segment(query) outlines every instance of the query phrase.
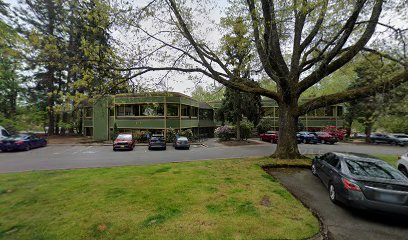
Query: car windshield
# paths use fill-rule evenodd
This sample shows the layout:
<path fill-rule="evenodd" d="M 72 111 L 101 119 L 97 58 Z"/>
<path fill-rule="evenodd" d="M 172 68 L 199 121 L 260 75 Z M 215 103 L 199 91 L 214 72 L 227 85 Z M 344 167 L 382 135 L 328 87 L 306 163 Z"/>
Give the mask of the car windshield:
<path fill-rule="evenodd" d="M 408 135 L 393 135 L 394 137 L 399 138 L 408 138 Z"/>
<path fill-rule="evenodd" d="M 30 135 L 20 134 L 16 134 L 18 135 L 14 135 L 10 137 L 16 140 L 23 140 L 28 138 L 29 136 Z"/>
<path fill-rule="evenodd" d="M 157 137 L 153 136 L 152 138 L 151 136 L 151 140 L 157 141 L 158 140 L 164 140 L 164 137 Z"/>
<path fill-rule="evenodd" d="M 369 177 L 388 179 L 402 180 L 403 176 L 396 170 L 387 164 L 386 163 L 376 162 L 360 161 L 352 160 L 348 159 L 350 160 L 346 160 L 346 164 L 351 174 L 358 176 Z"/>
<path fill-rule="evenodd" d="M 117 140 L 132 140 L 132 136 L 130 135 L 119 135 L 117 138 Z"/>

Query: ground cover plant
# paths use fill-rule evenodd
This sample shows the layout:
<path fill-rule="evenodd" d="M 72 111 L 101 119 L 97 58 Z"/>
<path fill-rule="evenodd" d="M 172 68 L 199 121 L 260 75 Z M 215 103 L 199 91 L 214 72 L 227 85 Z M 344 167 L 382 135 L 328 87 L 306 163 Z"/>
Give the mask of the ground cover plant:
<path fill-rule="evenodd" d="M 288 161 L 280 161 L 263 158 L 217 160 L 124 167 L 15 173 L 0 174 L 0 239 L 303 239 L 315 235 L 319 230 L 318 220 L 309 211 L 272 177 L 261 170 L 264 164 L 310 164 L 310 160 Z"/>

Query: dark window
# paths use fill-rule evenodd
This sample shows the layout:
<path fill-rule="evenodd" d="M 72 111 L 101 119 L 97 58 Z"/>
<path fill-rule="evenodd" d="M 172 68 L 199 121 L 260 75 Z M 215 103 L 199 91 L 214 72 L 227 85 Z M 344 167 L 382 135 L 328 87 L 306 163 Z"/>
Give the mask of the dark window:
<path fill-rule="evenodd" d="M 200 109 L 199 113 L 200 115 L 200 120 L 213 120 L 213 110 L 207 109 Z"/>
<path fill-rule="evenodd" d="M 190 106 L 185 105 L 181 105 L 181 116 L 190 116 Z"/>
<path fill-rule="evenodd" d="M 325 161 L 329 164 L 334 167 L 337 167 L 339 163 L 339 159 L 338 158 L 335 154 L 329 153 L 325 155 L 324 156 L 323 160 Z"/>
<path fill-rule="evenodd" d="M 264 110 L 264 116 L 270 117 L 274 117 L 274 108 L 272 107 L 265 107 Z"/>
<path fill-rule="evenodd" d="M 179 108 L 179 104 L 167 104 L 167 116 L 179 116 L 179 111 L 178 113 L 179 109 L 178 111 Z"/>
<path fill-rule="evenodd" d="M 93 113 L 93 109 L 91 108 L 85 108 L 85 117 L 88 118 L 92 118 Z"/>
<path fill-rule="evenodd" d="M 337 116 L 343 116 L 343 107 L 341 106 L 337 106 Z"/>
<path fill-rule="evenodd" d="M 325 108 L 325 116 L 334 116 L 334 108 L 336 107 L 330 106 L 329 106 Z"/>
<path fill-rule="evenodd" d="M 401 180 L 405 178 L 396 170 L 392 168 L 392 167 L 385 163 L 379 162 L 373 162 L 357 161 L 348 159 L 347 161 L 346 159 L 346 164 L 349 170 L 353 175 L 369 177 L 381 178 L 388 179 L 394 179 Z"/>
<path fill-rule="evenodd" d="M 194 107 L 191 107 L 191 116 L 194 117 L 198 117 L 198 108 Z"/>
<path fill-rule="evenodd" d="M 10 136 L 6 130 L 2 129 L 1 132 L 3 136 Z"/>

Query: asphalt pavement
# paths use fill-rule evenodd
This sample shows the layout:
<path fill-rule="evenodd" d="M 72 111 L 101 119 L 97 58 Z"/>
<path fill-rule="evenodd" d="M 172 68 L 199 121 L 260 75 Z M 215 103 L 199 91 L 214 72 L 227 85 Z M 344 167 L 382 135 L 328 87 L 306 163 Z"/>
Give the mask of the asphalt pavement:
<path fill-rule="evenodd" d="M 44 148 L 33 149 L 26 152 L 0 152 L 0 172 L 15 172 L 37 170 L 72 169 L 73 168 L 88 168 L 121 166 L 165 163 L 170 162 L 178 162 L 200 160 L 216 159 L 235 158 L 257 156 L 267 156 L 272 154 L 276 148 L 276 144 L 264 142 L 254 145 L 228 147 L 210 140 L 202 145 L 193 145 L 190 150 L 175 150 L 172 146 L 168 146 L 167 151 L 149 151 L 146 146 L 136 146 L 133 151 L 127 151 L 113 152 L 111 146 L 55 145 L 50 145 Z M 330 151 L 338 151 L 355 152 L 373 154 L 390 154 L 401 155 L 408 150 L 406 147 L 384 146 L 359 145 L 339 143 L 334 145 L 312 144 L 300 144 L 299 149 L 302 154 L 321 154 Z"/>
<path fill-rule="evenodd" d="M 408 222 L 406 217 L 393 216 L 387 215 L 381 215 L 365 211 L 357 210 L 341 205 L 336 205 L 331 202 L 328 195 L 328 191 L 320 180 L 316 177 L 312 175 L 310 170 L 306 169 L 271 169 L 269 172 L 284 186 L 295 196 L 303 202 L 307 206 L 318 213 L 328 230 L 328 238 L 338 240 L 394 240 L 408 239 Z"/>

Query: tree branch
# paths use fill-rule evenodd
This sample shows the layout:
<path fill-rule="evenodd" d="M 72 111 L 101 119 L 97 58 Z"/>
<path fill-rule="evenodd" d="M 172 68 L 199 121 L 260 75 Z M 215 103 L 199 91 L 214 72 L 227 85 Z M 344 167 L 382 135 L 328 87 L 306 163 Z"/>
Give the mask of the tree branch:
<path fill-rule="evenodd" d="M 315 109 L 321 108 L 326 106 L 331 105 L 337 104 L 363 98 L 374 95 L 375 93 L 380 92 L 389 91 L 397 87 L 403 83 L 408 82 L 408 71 L 405 70 L 389 80 L 384 81 L 368 85 L 370 86 L 361 87 L 354 89 L 348 90 L 341 92 L 315 98 L 305 103 L 300 106 L 298 112 L 298 116 L 303 115 Z"/>

